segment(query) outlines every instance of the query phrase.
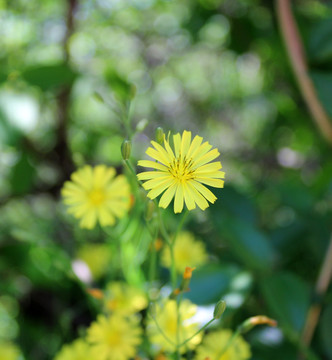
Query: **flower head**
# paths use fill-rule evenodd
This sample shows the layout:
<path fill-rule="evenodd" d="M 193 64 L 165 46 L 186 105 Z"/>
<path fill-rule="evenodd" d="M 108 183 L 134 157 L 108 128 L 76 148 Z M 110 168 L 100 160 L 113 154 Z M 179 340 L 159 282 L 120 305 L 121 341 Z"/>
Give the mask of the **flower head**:
<path fill-rule="evenodd" d="M 178 273 L 183 273 L 186 267 L 191 267 L 198 266 L 204 264 L 207 260 L 207 255 L 204 244 L 202 242 L 195 240 L 194 236 L 189 232 L 181 232 L 177 237 L 173 247 L 174 254 L 175 266 Z M 162 265 L 169 268 L 171 265 L 171 256 L 169 247 L 165 247 L 163 250 L 161 260 Z"/>
<path fill-rule="evenodd" d="M 56 355 L 55 360 L 91 360 L 92 356 L 91 348 L 89 344 L 87 344 L 84 340 L 80 339 L 74 341 L 74 342 L 70 344 L 64 345 L 58 354 Z"/>
<path fill-rule="evenodd" d="M 162 305 L 157 304 L 154 309 L 154 314 L 148 319 L 147 328 L 148 337 L 151 343 L 158 346 L 161 350 L 168 351 L 174 351 L 174 345 L 177 341 L 177 328 L 178 324 L 177 309 L 177 305 L 175 300 L 171 300 L 167 299 Z M 179 332 L 179 339 L 180 343 L 186 340 L 198 331 L 199 325 L 193 322 L 192 318 L 196 313 L 197 309 L 196 305 L 192 304 L 189 300 L 186 299 L 181 301 L 179 311 L 181 322 Z M 200 334 L 192 338 L 186 345 L 181 347 L 179 351 L 184 352 L 187 348 L 194 349 L 201 340 L 202 335 Z M 169 340 L 168 342 L 160 332 L 152 316 L 156 319 L 159 326 Z"/>
<path fill-rule="evenodd" d="M 124 175 L 115 176 L 116 172 L 112 167 L 108 168 L 104 165 L 100 165 L 93 168 L 87 165 L 78 170 L 71 175 L 71 181 L 66 181 L 62 189 L 62 194 L 64 198 L 64 203 L 69 206 L 68 212 L 72 214 L 77 218 L 81 219 L 80 226 L 83 228 L 92 229 L 98 221 L 101 226 L 114 225 L 116 217 L 121 219 L 127 212 L 130 205 L 130 191 L 128 183 Z"/>
<path fill-rule="evenodd" d="M 142 330 L 139 325 L 139 320 L 136 316 L 126 317 L 115 315 L 108 317 L 101 315 L 90 327 L 87 332 L 87 340 L 91 343 L 92 350 L 95 357 L 92 356 L 91 359 L 106 360 L 127 360 L 133 357 L 136 353 L 136 348 L 141 342 L 141 338 Z"/>
<path fill-rule="evenodd" d="M 20 357 L 20 351 L 17 346 L 10 342 L 6 341 L 1 341 L 0 339 L 0 359 L 3 360 L 18 360 Z"/>
<path fill-rule="evenodd" d="M 173 150 L 168 139 L 164 138 L 164 147 L 154 141 L 150 141 L 154 148 L 150 147 L 145 152 L 156 161 L 144 160 L 139 160 L 138 165 L 154 169 L 154 171 L 149 171 L 138 174 L 138 180 L 148 180 L 142 185 L 146 190 L 150 190 L 147 196 L 152 199 L 163 193 L 159 202 L 160 207 L 167 208 L 174 196 L 174 212 L 179 213 L 183 211 L 184 202 L 189 210 L 196 209 L 196 203 L 203 211 L 209 206 L 208 201 L 214 203 L 216 199 L 214 195 L 205 185 L 222 188 L 224 184 L 223 178 L 225 174 L 219 170 L 223 167 L 220 162 L 210 162 L 220 155 L 217 149 L 211 150 L 212 146 L 207 142 L 202 143 L 204 138 L 197 136 L 191 141 L 191 131 L 184 131 L 182 136 L 178 133 L 173 136 Z"/>
<path fill-rule="evenodd" d="M 129 285 L 125 283 L 117 282 L 112 282 L 108 284 L 106 289 L 105 304 L 106 309 L 115 313 L 126 315 L 137 312 L 147 307 L 148 302 L 146 296 L 143 291 L 139 289 Z"/>
<path fill-rule="evenodd" d="M 211 360 L 246 360 L 250 358 L 251 354 L 249 344 L 240 336 L 232 343 L 225 352 L 223 351 L 233 334 L 231 330 L 219 330 L 221 331 L 212 332 L 206 335 L 201 345 L 197 347 L 197 350 L 195 360 L 205 360 L 207 357 Z"/>

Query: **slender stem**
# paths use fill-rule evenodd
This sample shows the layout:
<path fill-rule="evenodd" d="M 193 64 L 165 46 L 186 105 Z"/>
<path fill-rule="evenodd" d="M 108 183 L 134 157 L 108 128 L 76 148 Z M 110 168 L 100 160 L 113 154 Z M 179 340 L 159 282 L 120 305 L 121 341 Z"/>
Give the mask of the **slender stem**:
<path fill-rule="evenodd" d="M 171 344 L 171 345 L 176 346 L 176 345 L 164 332 L 159 325 L 159 324 L 156 318 L 150 314 L 150 316 L 153 320 L 157 328 L 161 334 L 165 339 L 165 340 Z"/>
<path fill-rule="evenodd" d="M 154 243 L 156 239 L 157 235 L 157 231 L 155 231 L 154 237 L 150 231 L 150 233 L 152 238 L 152 242 L 151 245 L 152 245 L 150 262 L 149 267 L 149 281 L 150 283 L 154 280 L 156 272 L 157 255 L 157 251 Z"/>
<path fill-rule="evenodd" d="M 186 344 L 190 341 L 202 331 L 206 329 L 215 319 L 213 318 L 202 327 L 195 333 L 190 337 L 178 345 L 179 349 L 180 348 Z"/>
<path fill-rule="evenodd" d="M 328 288 L 332 275 L 332 233 L 331 235 L 327 251 L 326 252 L 324 260 L 322 264 L 315 288 L 315 292 L 318 298 L 322 298 L 325 294 Z M 322 303 L 315 303 L 311 305 L 308 313 L 302 336 L 302 340 L 304 344 L 308 346 L 311 342 L 314 332 L 318 322 L 322 307 Z"/>
<path fill-rule="evenodd" d="M 180 340 L 181 321 L 181 319 L 180 306 L 183 295 L 182 293 L 178 299 L 177 297 L 176 304 L 177 318 L 176 337 L 176 348 L 175 350 L 177 359 L 179 360 L 180 358 L 180 350 L 179 352 L 180 346 L 179 348 Z"/>
<path fill-rule="evenodd" d="M 234 342 L 240 334 L 240 330 L 238 328 L 233 334 L 229 340 L 226 345 L 218 355 L 216 358 L 220 358 L 225 354 L 228 349 Z"/>

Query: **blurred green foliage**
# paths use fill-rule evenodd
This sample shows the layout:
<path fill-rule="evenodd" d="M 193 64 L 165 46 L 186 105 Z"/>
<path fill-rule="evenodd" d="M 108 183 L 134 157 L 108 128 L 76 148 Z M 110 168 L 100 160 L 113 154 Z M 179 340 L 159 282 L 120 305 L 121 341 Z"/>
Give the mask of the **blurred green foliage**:
<path fill-rule="evenodd" d="M 195 272 L 188 297 L 200 305 L 211 305 L 223 297 L 229 305 L 223 323 L 233 328 L 246 317 L 262 313 L 275 317 L 280 324 L 277 330 L 257 329 L 248 338 L 253 347 L 253 359 L 296 359 L 297 342 L 305 321 L 315 283 L 331 232 L 332 204 L 332 172 L 331 149 L 321 138 L 310 117 L 293 78 L 277 24 L 273 2 L 269 0 L 126 0 L 1 1 L 0 5 L 1 39 L 0 64 L 0 338 L 14 340 L 19 344 L 26 359 L 51 359 L 62 344 L 75 338 L 97 313 L 96 303 L 85 293 L 85 285 L 76 277 L 72 266 L 79 247 L 87 243 L 98 243 L 106 237 L 100 228 L 90 232 L 79 229 L 75 221 L 67 217 L 59 196 L 59 190 L 74 168 L 86 164 L 106 163 L 121 169 L 121 143 L 124 138 L 131 137 L 136 126 L 138 130 L 133 140 L 133 160 L 144 158 L 144 151 L 156 128 L 161 125 L 166 132 L 188 130 L 202 136 L 219 149 L 226 174 L 226 188 L 217 193 L 218 201 L 205 212 L 195 211 L 187 227 L 206 242 L 212 262 Z M 332 117 L 332 1 L 298 0 L 293 7 L 306 45 L 312 78 L 321 102 Z M 94 285 L 102 286 L 107 278 L 120 279 L 143 286 L 149 269 L 146 260 L 151 241 L 140 216 L 145 194 L 140 194 L 129 216 L 107 232 L 106 241 L 114 258 L 104 277 Z M 330 287 L 324 300 L 322 316 L 313 341 L 313 350 L 323 359 L 332 358 L 332 293 Z M 128 112 L 129 103 L 132 127 L 121 124 L 118 117 Z M 175 227 L 179 218 L 167 211 L 167 222 Z M 167 282 L 168 274 L 163 268 L 160 273 L 162 285 Z"/>

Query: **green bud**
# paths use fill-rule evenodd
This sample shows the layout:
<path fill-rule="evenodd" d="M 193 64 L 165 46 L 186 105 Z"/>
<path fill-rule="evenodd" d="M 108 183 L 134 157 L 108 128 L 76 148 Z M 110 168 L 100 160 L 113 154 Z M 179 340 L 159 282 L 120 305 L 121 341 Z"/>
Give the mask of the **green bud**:
<path fill-rule="evenodd" d="M 156 130 L 155 136 L 157 143 L 162 144 L 164 140 L 164 132 L 162 128 L 160 127 L 159 126 Z"/>
<path fill-rule="evenodd" d="M 226 309 L 226 302 L 224 300 L 220 300 L 216 305 L 213 314 L 213 318 L 215 319 L 219 319 L 222 315 Z"/>
<path fill-rule="evenodd" d="M 131 150 L 131 141 L 129 140 L 124 140 L 121 146 L 121 153 L 124 160 L 128 160 L 130 158 Z"/>

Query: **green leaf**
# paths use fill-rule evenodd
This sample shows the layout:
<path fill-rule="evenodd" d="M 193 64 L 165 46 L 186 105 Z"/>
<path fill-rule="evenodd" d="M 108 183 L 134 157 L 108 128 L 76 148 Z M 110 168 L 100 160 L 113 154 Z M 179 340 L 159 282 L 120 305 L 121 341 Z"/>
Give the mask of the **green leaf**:
<path fill-rule="evenodd" d="M 282 326 L 295 333 L 300 333 L 304 325 L 307 314 L 309 308 L 310 292 L 309 286 L 300 278 L 292 273 L 285 272 L 281 272 L 265 278 L 261 284 L 261 289 L 267 304 L 271 311 Z"/>
<path fill-rule="evenodd" d="M 209 264 L 194 271 L 190 286 L 190 292 L 184 295 L 197 305 L 204 305 L 216 303 L 223 297 L 231 294 L 243 299 L 251 288 L 252 281 L 251 277 L 248 273 L 244 273 L 236 266 L 229 264 L 220 265 L 218 264 Z M 244 281 L 239 281 L 240 277 Z"/>
<path fill-rule="evenodd" d="M 55 64 L 52 65 L 33 67 L 28 68 L 23 71 L 22 76 L 30 85 L 39 87 L 43 91 L 51 91 L 63 86 L 72 84 L 78 75 L 66 64 Z"/>
<path fill-rule="evenodd" d="M 127 101 L 131 99 L 133 95 L 133 89 L 132 85 L 127 82 L 127 80 L 122 77 L 112 68 L 108 68 L 105 74 L 105 77 L 109 85 L 118 99 L 123 102 Z"/>
<path fill-rule="evenodd" d="M 308 45 L 308 51 L 310 59 L 316 62 L 330 62 L 332 59 L 332 17 L 318 22 L 313 28 L 310 33 Z"/>
<path fill-rule="evenodd" d="M 310 74 L 315 86 L 319 98 L 322 103 L 328 114 L 332 117 L 332 103 L 331 99 L 332 89 L 332 73 L 330 72 L 313 72 Z"/>

